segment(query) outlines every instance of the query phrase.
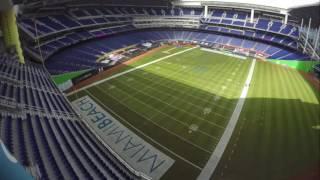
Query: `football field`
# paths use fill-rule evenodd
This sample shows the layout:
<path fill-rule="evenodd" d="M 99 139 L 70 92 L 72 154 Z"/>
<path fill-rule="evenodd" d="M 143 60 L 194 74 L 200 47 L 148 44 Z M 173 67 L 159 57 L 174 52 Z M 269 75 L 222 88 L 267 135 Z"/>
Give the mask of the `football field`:
<path fill-rule="evenodd" d="M 204 51 L 197 47 L 177 47 L 169 46 L 149 55 L 121 69 L 113 75 L 93 85 L 76 92 L 69 96 L 70 101 L 87 95 L 120 122 L 140 137 L 165 154 L 175 160 L 173 166 L 164 174 L 163 179 L 196 179 L 214 151 L 228 124 L 238 102 L 246 81 L 253 60 L 249 58 L 245 59 Z M 315 107 L 319 104 L 319 98 L 311 87 L 301 77 L 297 71 L 290 71 L 282 67 L 274 68 L 275 65 L 266 64 L 262 62 L 257 62 L 257 68 L 254 73 L 252 85 L 249 89 L 249 94 L 240 117 L 239 122 L 231 140 L 232 144 L 239 141 L 238 134 L 242 129 L 244 123 L 253 120 L 254 124 L 245 125 L 253 132 L 261 132 L 261 137 L 251 137 L 255 134 L 248 134 L 244 142 L 248 143 L 254 141 L 263 155 L 256 158 L 264 158 L 271 166 L 273 162 L 268 161 L 268 148 L 271 138 L 285 138 L 284 134 L 280 137 L 272 136 L 274 124 L 286 124 L 294 127 L 288 133 L 294 135 L 294 128 L 304 124 L 303 119 L 307 117 L 310 128 L 297 133 L 305 133 L 313 139 L 320 132 L 316 130 L 310 133 L 312 125 L 320 124 Z M 224 179 L 226 173 L 234 174 L 235 172 L 229 170 L 230 158 L 238 148 L 228 145 L 226 152 L 228 156 L 224 157 L 215 174 L 216 178 Z M 295 115 L 290 112 L 290 107 L 297 111 L 301 108 L 305 114 L 297 115 L 301 118 L 291 125 L 288 120 L 282 122 L 283 118 L 296 119 Z M 239 167 L 249 153 L 245 151 L 237 156 L 238 160 L 235 166 Z M 305 107 L 305 104 L 291 104 L 297 97 L 310 104 L 310 108 Z M 289 83 L 286 78 L 293 78 L 301 83 Z M 273 104 L 275 99 L 286 99 L 277 104 Z M 313 141 L 309 148 L 316 148 L 318 144 Z M 266 126 L 270 130 L 265 132 L 259 128 Z M 269 143 L 265 144 L 258 143 L 260 139 Z M 297 141 L 304 141 L 302 134 Z M 286 88 L 294 88 L 294 91 L 286 91 Z M 278 121 L 267 121 L 271 118 Z M 318 155 L 314 151 L 312 155 Z M 303 95 L 300 90 L 307 94 Z M 306 151 L 302 153 L 310 153 Z"/>

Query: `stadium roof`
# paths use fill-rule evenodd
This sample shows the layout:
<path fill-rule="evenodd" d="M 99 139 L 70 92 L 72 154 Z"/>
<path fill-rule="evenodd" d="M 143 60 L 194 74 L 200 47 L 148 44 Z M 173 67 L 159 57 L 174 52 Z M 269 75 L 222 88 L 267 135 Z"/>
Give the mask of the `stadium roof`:
<path fill-rule="evenodd" d="M 310 6 L 315 5 L 319 5 L 320 1 L 318 0 L 176 0 L 173 2 L 183 5 L 183 4 L 188 5 L 202 5 L 206 4 L 211 5 L 226 3 L 227 4 L 235 4 L 252 5 L 256 5 L 270 7 L 274 7 L 280 9 L 284 9 L 288 10 L 294 8 Z"/>

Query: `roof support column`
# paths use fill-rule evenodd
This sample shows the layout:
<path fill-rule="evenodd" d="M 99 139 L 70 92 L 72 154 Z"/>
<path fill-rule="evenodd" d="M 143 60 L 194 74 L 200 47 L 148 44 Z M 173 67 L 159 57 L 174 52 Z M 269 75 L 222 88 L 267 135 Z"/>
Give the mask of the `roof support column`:
<path fill-rule="evenodd" d="M 254 15 L 254 9 L 251 9 L 251 13 L 250 22 L 253 23 Z"/>
<path fill-rule="evenodd" d="M 312 56 L 313 57 L 314 57 L 318 48 L 319 39 L 320 33 L 320 25 L 318 29 L 316 32 L 317 33 L 316 36 L 314 43 L 314 50 Z"/>
<path fill-rule="evenodd" d="M 309 23 L 306 36 L 305 38 L 305 42 L 303 50 L 303 54 L 304 53 L 306 52 L 306 48 L 308 41 L 309 35 L 311 24 L 312 19 L 310 17 L 309 22 Z"/>
<path fill-rule="evenodd" d="M 284 24 L 287 24 L 288 20 L 288 13 L 285 14 Z"/>
<path fill-rule="evenodd" d="M 208 16 L 208 5 L 205 5 L 204 8 L 204 17 L 207 18 Z"/>
<path fill-rule="evenodd" d="M 302 17 L 301 23 L 300 30 L 303 28 L 304 20 Z"/>

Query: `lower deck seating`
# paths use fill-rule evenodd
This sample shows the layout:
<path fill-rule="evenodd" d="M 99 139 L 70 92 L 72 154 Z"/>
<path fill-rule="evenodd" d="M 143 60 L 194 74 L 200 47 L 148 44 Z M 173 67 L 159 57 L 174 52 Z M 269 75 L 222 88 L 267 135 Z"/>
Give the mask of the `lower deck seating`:
<path fill-rule="evenodd" d="M 37 167 L 40 172 L 36 176 L 41 179 L 135 179 L 134 175 L 126 171 L 106 149 L 88 131 L 86 126 L 80 121 L 76 121 L 65 119 L 61 119 L 51 118 L 46 116 L 26 114 L 26 117 L 18 117 L 14 114 L 0 112 L 1 120 L 1 138 L 8 149 L 11 153 L 23 165 L 29 167 Z"/>

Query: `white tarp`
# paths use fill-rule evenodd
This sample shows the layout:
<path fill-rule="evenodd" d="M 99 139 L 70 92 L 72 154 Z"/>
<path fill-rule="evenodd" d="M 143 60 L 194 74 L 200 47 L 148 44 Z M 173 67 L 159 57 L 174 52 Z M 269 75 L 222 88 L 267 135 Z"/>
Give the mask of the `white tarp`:
<path fill-rule="evenodd" d="M 64 91 L 72 87 L 73 85 L 72 81 L 70 80 L 67 81 L 63 83 L 58 85 L 58 88 L 61 89 L 59 90 L 63 92 Z"/>
<path fill-rule="evenodd" d="M 138 171 L 142 172 L 153 179 L 160 179 L 163 174 L 174 164 L 174 160 L 160 151 L 138 136 L 119 122 L 110 114 L 103 109 L 97 104 L 87 95 L 72 102 L 77 111 L 81 114 L 82 118 L 96 133 L 105 143 L 133 168 Z"/>

